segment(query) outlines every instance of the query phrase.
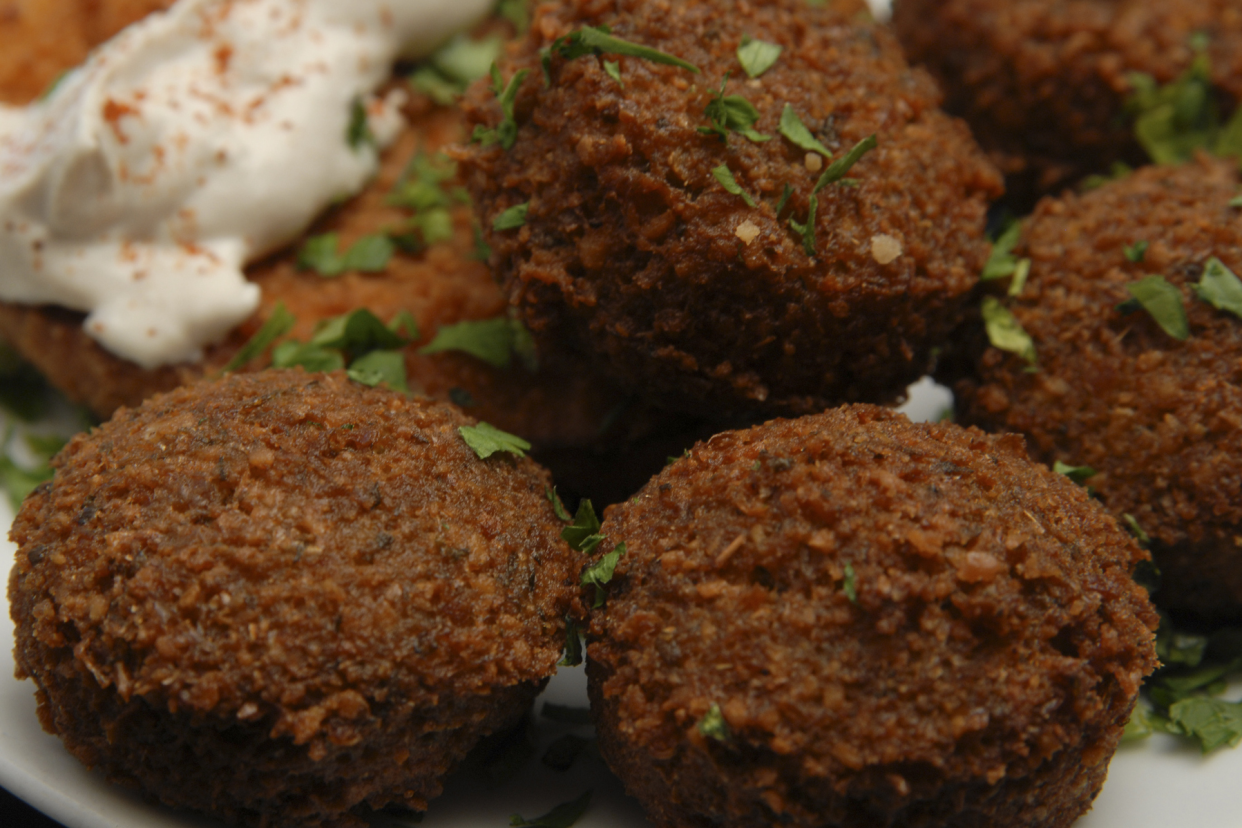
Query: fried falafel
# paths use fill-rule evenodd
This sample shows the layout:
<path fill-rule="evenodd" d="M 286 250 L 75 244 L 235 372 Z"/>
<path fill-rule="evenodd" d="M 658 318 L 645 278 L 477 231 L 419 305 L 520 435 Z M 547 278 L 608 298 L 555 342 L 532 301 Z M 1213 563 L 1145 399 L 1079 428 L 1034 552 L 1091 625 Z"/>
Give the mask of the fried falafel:
<path fill-rule="evenodd" d="M 1131 521 L 1151 539 L 1151 551 L 1163 578 L 1155 597 L 1160 606 L 1209 618 L 1237 617 L 1242 611 L 1242 479 L 1242 319 L 1196 296 L 1211 260 L 1242 273 L 1242 228 L 1234 202 L 1241 182 L 1235 162 L 1202 157 L 1182 167 L 1149 167 L 1088 193 L 1043 200 L 1024 225 L 1015 255 L 1031 259 L 1028 282 L 1008 309 L 1033 342 L 1036 370 L 1021 356 L 989 346 L 975 354 L 974 374 L 954 383 L 961 421 L 993 430 L 1023 433 L 1037 458 L 1095 470 L 1087 482 L 1114 515 Z M 1150 312 L 1136 307 L 1130 287 L 1157 274 L 1165 282 L 1169 304 L 1185 313 L 1185 339 L 1174 338 Z"/>
<path fill-rule="evenodd" d="M 1139 165 L 1147 159 L 1132 133 L 1124 103 L 1135 90 L 1133 73 L 1144 73 L 1162 85 L 1177 79 L 1196 59 L 1195 37 L 1205 37 L 1212 78 L 1225 110 L 1231 112 L 1242 99 L 1242 10 L 1227 0 L 894 0 L 892 24 L 912 63 L 925 65 L 945 88 L 947 110 L 966 119 L 978 140 L 1006 174 L 1008 196 L 1025 211 L 1041 194 L 1056 194 L 1090 173 L 1106 173 L 1115 161 Z"/>
<path fill-rule="evenodd" d="M 1091 806 L 1143 680 L 1156 664 L 1152 635 L 1157 616 L 1129 572 L 1145 555 L 1109 515 L 1066 478 L 1027 460 L 1020 436 L 994 437 L 948 424 L 911 424 L 904 416 L 871 406 L 856 406 L 715 436 L 666 469 L 632 500 L 609 509 L 601 530 L 609 543 L 626 542 L 600 610 L 593 611 L 588 639 L 588 678 L 602 754 L 658 826 L 995 826 L 1067 826 Z"/>
<path fill-rule="evenodd" d="M 842 400 L 893 401 L 928 368 L 930 353 L 951 328 L 986 257 L 982 229 L 988 200 L 1000 194 L 1000 180 L 962 124 L 938 111 L 938 91 L 925 73 L 908 68 L 892 35 L 882 26 L 792 0 L 762 4 L 599 2 L 584 0 L 541 6 L 527 37 L 502 65 L 498 85 L 476 84 L 462 105 L 478 139 L 458 155 L 508 296 L 544 351 L 570 349 L 596 354 L 624 384 L 671 408 L 700 413 L 805 413 Z M 748 80 L 737 51 L 744 42 L 781 50 L 773 63 Z M 878 144 L 844 175 L 853 151 L 864 152 L 872 134 Z"/>
<path fill-rule="evenodd" d="M 421 811 L 440 790 L 443 777 L 479 738 L 519 720 L 556 665 L 565 639 L 566 616 L 578 614 L 578 557 L 559 537 L 560 525 L 545 494 L 549 478 L 533 461 L 504 454 L 481 460 L 458 432 L 474 422 L 447 405 L 360 385 L 344 376 L 292 370 L 232 376 L 159 395 L 72 442 L 55 460 L 55 477 L 26 499 L 12 529 L 18 550 L 8 586 L 19 674 L 35 680 L 40 722 L 85 763 L 163 803 L 254 825 L 362 825 L 358 813 L 392 804 Z"/>

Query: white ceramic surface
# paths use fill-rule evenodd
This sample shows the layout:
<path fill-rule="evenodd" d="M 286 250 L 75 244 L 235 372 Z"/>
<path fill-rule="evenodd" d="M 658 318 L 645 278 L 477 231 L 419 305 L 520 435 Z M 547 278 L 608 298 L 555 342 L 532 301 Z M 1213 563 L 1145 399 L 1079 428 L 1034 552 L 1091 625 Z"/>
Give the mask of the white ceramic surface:
<path fill-rule="evenodd" d="M 107 784 L 99 774 L 88 771 L 63 750 L 58 740 L 42 731 L 36 719 L 32 683 L 13 679 L 12 628 L 6 597 L 0 626 L 0 785 L 71 828 L 223 828 L 221 822 L 148 804 L 129 792 Z M 1242 777 L 1242 749 L 1221 751 L 1207 758 L 1163 735 L 1121 750 L 1113 761 L 1109 779 L 1093 810 L 1079 821 L 1075 828 L 1237 828 L 1242 825 L 1242 808 L 1235 790 Z M 500 787 L 488 787 L 477 774 L 465 770 L 452 779 L 445 794 L 434 801 L 421 825 L 425 828 L 503 828 L 513 812 L 531 818 L 592 788 L 593 804 L 578 825 L 582 828 L 642 828 L 648 825 L 640 809 L 597 757 L 583 756 L 566 773 L 553 772 L 533 759 L 517 777 Z M 913 387 L 907 410 L 914 419 L 935 419 L 952 402 L 947 392 L 925 381 Z M 581 668 L 563 671 L 553 679 L 543 698 L 562 704 L 586 706 L 585 678 Z M 545 721 L 540 722 L 540 750 L 568 729 Z M 0 570 L 7 572 L 15 548 L 6 540 L 0 553 Z M 10 525 L 13 516 L 5 498 L 0 498 L 0 525 Z"/>

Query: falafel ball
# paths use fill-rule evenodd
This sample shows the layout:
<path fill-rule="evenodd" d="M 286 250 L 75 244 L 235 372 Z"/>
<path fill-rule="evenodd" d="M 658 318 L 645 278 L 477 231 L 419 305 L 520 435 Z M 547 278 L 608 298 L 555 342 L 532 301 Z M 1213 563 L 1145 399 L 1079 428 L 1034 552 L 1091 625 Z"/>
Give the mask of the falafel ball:
<path fill-rule="evenodd" d="M 554 669 L 564 642 L 565 617 L 581 611 L 576 596 L 577 556 L 558 538 L 560 526 L 545 495 L 547 475 L 529 459 L 477 456 L 457 430 L 474 422 L 447 405 L 353 384 L 342 372 L 314 376 L 298 370 L 231 376 L 162 394 L 75 439 L 54 461 L 55 476 L 26 499 L 11 531 L 19 548 L 8 585 L 18 674 L 35 680 L 40 721 L 80 760 L 170 806 L 191 808 L 252 825 L 362 825 L 357 812 L 394 805 L 420 810 L 441 790 L 443 777 L 480 737 L 517 722 Z"/>
<path fill-rule="evenodd" d="M 1115 161 L 1142 164 L 1147 158 L 1134 138 L 1124 104 L 1135 89 L 1131 73 L 1145 73 L 1161 84 L 1172 82 L 1190 68 L 1196 57 L 1196 39 L 1205 35 L 1212 79 L 1228 112 L 1242 99 L 1242 11 L 1230 0 L 895 0 L 891 23 L 912 63 L 925 65 L 946 89 L 946 110 L 967 119 L 979 142 L 1005 172 L 1009 197 L 1025 211 L 1041 194 L 1056 194 L 1088 174 L 1106 172 Z"/>
<path fill-rule="evenodd" d="M 1033 373 L 1024 358 L 989 346 L 976 356 L 975 375 L 954 383 L 960 420 L 992 430 L 1021 432 L 1039 459 L 1095 469 L 1088 483 L 1116 517 L 1130 516 L 1151 539 L 1151 552 L 1163 578 L 1154 599 L 1163 607 L 1208 618 L 1239 617 L 1242 606 L 1242 319 L 1196 296 L 1212 258 L 1242 274 L 1242 224 L 1233 203 L 1241 182 L 1235 162 L 1201 157 L 1185 167 L 1148 167 L 1090 193 L 1043 200 L 1025 224 L 1015 255 L 1031 259 L 1028 281 L 1009 309 L 1033 341 L 1038 367 Z M 1188 337 L 1181 341 L 1163 329 L 1154 315 L 1136 307 L 1129 286 L 1158 273 L 1170 287 L 1170 302 L 1184 307 Z"/>
<path fill-rule="evenodd" d="M 478 139 L 458 154 L 510 302 L 534 334 L 541 350 L 593 352 L 628 387 L 670 408 L 705 414 L 807 413 L 842 400 L 893 401 L 927 369 L 932 350 L 948 335 L 987 255 L 983 231 L 987 201 L 1000 194 L 1000 179 L 961 123 L 938 111 L 939 92 L 923 71 L 909 69 L 886 27 L 795 0 L 737 4 L 723 0 L 661 3 L 574 1 L 540 6 L 530 31 L 500 68 L 502 87 L 516 81 L 515 97 L 476 83 L 462 105 Z M 633 48 L 565 40 L 588 27 L 608 27 L 613 37 L 689 62 L 697 71 L 633 53 Z M 758 42 L 781 50 L 771 66 L 749 80 L 737 53 L 740 45 Z M 831 166 L 874 134 L 878 145 L 845 173 Z"/>
<path fill-rule="evenodd" d="M 714 437 L 665 470 L 630 503 L 610 508 L 601 531 L 627 545 L 608 586 L 606 605 L 591 618 L 587 669 L 601 752 L 658 826 L 809 826 L 906 828 L 1068 826 L 1088 808 L 1101 786 L 1144 676 L 1153 670 L 1155 613 L 1129 573 L 1144 554 L 1116 521 L 1066 478 L 1027 460 L 1020 436 L 993 437 L 949 424 L 912 424 L 900 414 L 870 406 L 854 406 Z"/>

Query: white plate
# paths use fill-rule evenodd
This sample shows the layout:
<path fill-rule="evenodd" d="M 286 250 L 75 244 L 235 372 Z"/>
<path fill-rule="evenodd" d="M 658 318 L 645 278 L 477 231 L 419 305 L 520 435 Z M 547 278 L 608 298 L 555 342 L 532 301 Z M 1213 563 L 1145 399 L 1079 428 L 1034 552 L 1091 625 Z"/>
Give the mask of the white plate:
<path fill-rule="evenodd" d="M 63 750 L 58 740 L 42 731 L 36 719 L 32 683 L 13 679 L 12 628 L 6 594 L 0 628 L 0 718 L 0 785 L 71 828 L 222 828 L 223 823 L 149 804 L 130 792 L 111 786 L 97 773 L 88 771 Z M 1155 736 L 1143 743 L 1123 748 L 1113 760 L 1108 781 L 1093 808 L 1074 828 L 1238 828 L 1242 820 L 1236 789 L 1242 777 L 1242 749 L 1221 751 L 1206 757 L 1166 736 Z M 591 808 L 578 824 L 582 828 L 642 828 L 648 826 L 637 803 L 629 799 L 598 758 L 583 756 L 566 773 L 553 772 L 533 758 L 519 775 L 500 787 L 488 787 L 478 775 L 464 771 L 451 779 L 445 794 L 432 802 L 422 828 L 502 828 L 514 812 L 531 819 L 591 788 L 594 792 Z M 581 668 L 564 670 L 553 679 L 543 698 L 561 704 L 586 706 L 585 678 Z M 937 418 L 951 400 L 946 392 L 925 381 L 913 387 L 907 410 L 915 419 Z M 540 723 L 540 750 L 566 728 L 544 721 Z M 0 568 L 6 574 L 15 549 L 12 542 L 0 541 Z M 9 525 L 13 517 L 6 498 L 0 497 L 0 525 Z"/>

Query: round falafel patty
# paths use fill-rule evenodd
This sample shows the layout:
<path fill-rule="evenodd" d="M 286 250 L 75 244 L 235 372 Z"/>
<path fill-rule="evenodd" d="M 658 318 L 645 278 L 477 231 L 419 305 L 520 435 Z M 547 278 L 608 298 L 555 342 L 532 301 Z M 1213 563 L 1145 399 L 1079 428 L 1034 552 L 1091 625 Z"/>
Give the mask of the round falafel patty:
<path fill-rule="evenodd" d="M 1030 205 L 1040 194 L 1057 194 L 1087 174 L 1105 172 L 1114 161 L 1142 164 L 1146 159 L 1125 116 L 1125 101 L 1135 90 L 1132 73 L 1145 73 L 1162 85 L 1178 78 L 1196 60 L 1195 38 L 1205 36 L 1212 77 L 1229 112 L 1242 100 L 1242 9 L 1232 0 L 902 0 L 894 0 L 892 24 L 912 63 L 925 65 L 946 89 L 946 110 L 967 120 L 979 141 L 1006 173 L 1009 195 L 1020 205 Z"/>
<path fill-rule="evenodd" d="M 625 385 L 670 407 L 697 413 L 809 413 L 844 400 L 893 401 L 928 368 L 931 350 L 947 336 L 987 256 L 983 230 L 987 201 L 1000 194 L 1000 179 L 961 123 L 938 111 L 939 93 L 926 73 L 908 68 L 892 35 L 882 26 L 794 0 L 760 3 L 583 1 L 541 6 L 527 37 L 500 69 L 505 85 L 524 71 L 510 109 L 482 84 L 475 84 L 462 106 L 479 139 L 458 155 L 510 300 L 544 349 L 594 352 Z M 687 61 L 699 70 L 563 40 L 586 27 L 609 27 L 612 36 Z M 771 67 L 749 80 L 737 53 L 743 42 L 781 49 Z M 877 146 L 831 182 L 820 178 L 874 134 Z"/>
<path fill-rule="evenodd" d="M 566 615 L 578 613 L 576 557 L 560 539 L 558 522 L 544 494 L 548 476 L 531 461 L 500 454 L 481 461 L 457 431 L 473 422 L 451 407 L 353 383 L 344 376 L 284 371 L 227 377 L 162 394 L 71 442 L 55 461 L 55 477 L 25 500 L 11 532 L 19 548 L 8 586 L 18 674 L 35 680 L 40 720 L 81 761 L 169 805 L 205 811 L 233 821 L 270 826 L 362 824 L 352 811 L 396 805 L 421 810 L 441 789 L 442 778 L 480 737 L 520 720 L 561 656 Z"/>
<path fill-rule="evenodd" d="M 1025 224 L 1015 254 L 1032 260 L 1027 283 L 1009 309 L 1034 342 L 1038 370 L 1032 372 L 1024 358 L 990 347 L 977 356 L 975 376 L 955 383 L 961 420 L 992 430 L 1023 433 L 1039 459 L 1089 467 L 1097 473 L 1087 481 L 1116 517 L 1130 516 L 1152 540 L 1152 555 L 1163 577 L 1155 598 L 1162 607 L 1210 618 L 1239 617 L 1242 606 L 1242 319 L 1196 296 L 1212 258 L 1242 274 L 1242 223 L 1233 202 L 1242 183 L 1235 162 L 1202 157 L 1183 167 L 1149 167 L 1086 194 L 1042 201 Z M 1135 308 L 1129 286 L 1155 275 L 1161 275 L 1185 313 L 1187 338 L 1176 339 L 1147 311 Z"/>
<path fill-rule="evenodd" d="M 1153 670 L 1155 613 L 1129 573 L 1144 554 L 1110 516 L 1069 480 L 1027 460 L 1019 436 L 993 437 L 951 425 L 911 424 L 904 416 L 871 406 L 856 406 L 716 436 L 662 472 L 631 502 L 610 508 L 601 532 L 627 545 L 609 585 L 606 606 L 591 617 L 587 669 L 601 752 L 658 826 L 993 826 L 1067 826 L 1091 806 L 1145 675 Z"/>

